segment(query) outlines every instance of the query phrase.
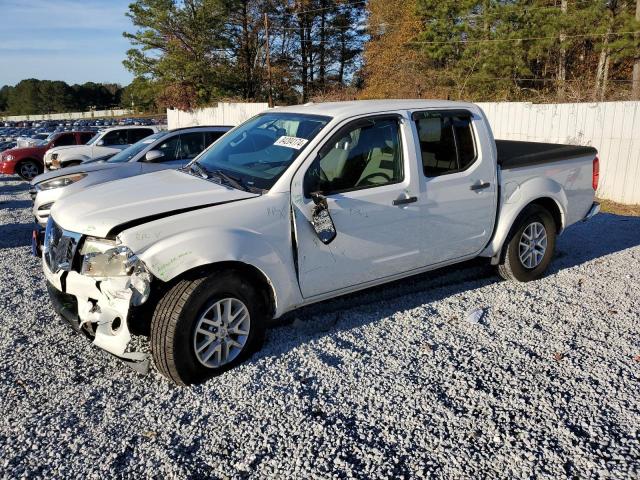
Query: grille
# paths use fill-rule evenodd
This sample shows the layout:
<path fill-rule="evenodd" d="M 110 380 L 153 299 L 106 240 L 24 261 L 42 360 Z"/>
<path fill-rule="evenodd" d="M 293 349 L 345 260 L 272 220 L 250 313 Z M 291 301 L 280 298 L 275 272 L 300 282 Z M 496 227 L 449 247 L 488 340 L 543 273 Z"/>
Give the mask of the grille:
<path fill-rule="evenodd" d="M 61 270 L 66 271 L 71 270 L 73 260 L 81 235 L 77 233 L 66 231 L 56 224 L 52 217 L 49 217 L 45 233 L 44 248 L 43 250 L 46 263 L 51 271 L 55 273 Z"/>

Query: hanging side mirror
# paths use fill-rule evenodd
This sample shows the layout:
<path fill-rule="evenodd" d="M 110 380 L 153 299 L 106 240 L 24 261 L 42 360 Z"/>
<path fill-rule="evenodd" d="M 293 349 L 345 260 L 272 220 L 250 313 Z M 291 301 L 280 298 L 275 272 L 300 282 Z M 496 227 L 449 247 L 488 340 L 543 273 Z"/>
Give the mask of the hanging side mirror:
<path fill-rule="evenodd" d="M 337 234 L 335 226 L 330 214 L 326 197 L 325 197 L 319 192 L 314 192 L 310 194 L 314 204 L 311 223 L 317 236 L 323 244 L 328 245 L 336 238 Z"/>

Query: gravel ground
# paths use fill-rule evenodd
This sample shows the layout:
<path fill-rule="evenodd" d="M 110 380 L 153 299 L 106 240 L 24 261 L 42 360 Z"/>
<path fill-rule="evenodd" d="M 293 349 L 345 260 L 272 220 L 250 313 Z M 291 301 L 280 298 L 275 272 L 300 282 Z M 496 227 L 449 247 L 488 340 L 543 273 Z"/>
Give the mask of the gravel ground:
<path fill-rule="evenodd" d="M 31 228 L 27 185 L 13 178 L 0 177 L 0 396 L 3 404 L 0 419 L 0 473 L 6 478 L 65 477 L 102 478 L 105 474 L 132 477 L 378 478 L 393 477 L 496 478 L 566 477 L 639 478 L 640 469 L 640 218 L 601 214 L 589 223 L 574 226 L 561 237 L 552 270 L 546 279 L 524 285 L 501 282 L 486 265 L 476 262 L 425 275 L 303 309 L 270 329 L 263 350 L 246 363 L 204 385 L 189 388 L 175 388 L 155 372 L 143 377 L 96 350 L 55 316 L 48 302 L 38 260 L 30 256 L 29 235 Z M 477 307 L 485 311 L 479 323 L 467 320 L 467 313 Z"/>

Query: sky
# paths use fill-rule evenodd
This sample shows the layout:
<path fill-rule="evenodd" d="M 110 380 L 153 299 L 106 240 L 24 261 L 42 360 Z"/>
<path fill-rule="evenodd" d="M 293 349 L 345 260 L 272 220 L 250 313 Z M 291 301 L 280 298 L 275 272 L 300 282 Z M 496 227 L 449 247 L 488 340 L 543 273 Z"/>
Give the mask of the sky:
<path fill-rule="evenodd" d="M 89 81 L 128 84 L 133 76 L 121 65 L 131 44 L 123 37 L 121 32 L 133 30 L 130 20 L 125 14 L 130 0 L 0 0 L 0 85 L 14 85 L 25 78 L 35 78 L 43 80 L 62 80 L 70 84 Z"/>

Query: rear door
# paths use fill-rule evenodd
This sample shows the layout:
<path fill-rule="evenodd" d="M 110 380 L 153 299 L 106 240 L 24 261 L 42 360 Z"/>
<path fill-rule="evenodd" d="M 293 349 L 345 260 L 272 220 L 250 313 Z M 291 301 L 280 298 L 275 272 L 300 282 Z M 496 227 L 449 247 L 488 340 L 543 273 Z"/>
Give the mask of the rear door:
<path fill-rule="evenodd" d="M 412 117 L 421 169 L 420 181 L 421 185 L 418 203 L 422 219 L 420 236 L 426 240 L 425 259 L 427 264 L 431 265 L 477 254 L 486 246 L 492 234 L 496 211 L 497 179 L 495 160 L 488 144 L 480 142 L 479 138 L 489 138 L 481 118 L 465 110 L 431 110 L 412 113 Z"/>
<path fill-rule="evenodd" d="M 133 144 L 141 140 L 154 133 L 154 131 L 150 128 L 132 128 L 127 130 L 128 139 L 127 140 L 128 144 Z"/>
<path fill-rule="evenodd" d="M 396 115 L 360 118 L 339 129 L 321 148 L 313 163 L 297 173 L 292 186 L 292 197 L 295 222 L 300 284 L 303 296 L 307 298 L 377 280 L 416 268 L 422 264 L 420 251 L 423 240 L 416 235 L 419 224 L 419 210 L 415 203 L 417 163 L 409 119 Z M 326 245 L 320 241 L 310 223 L 314 203 L 308 196 L 313 191 L 320 192 L 326 197 L 337 235 L 331 243 Z"/>

